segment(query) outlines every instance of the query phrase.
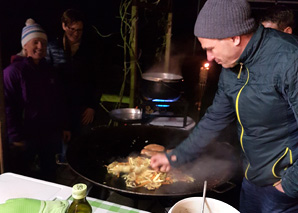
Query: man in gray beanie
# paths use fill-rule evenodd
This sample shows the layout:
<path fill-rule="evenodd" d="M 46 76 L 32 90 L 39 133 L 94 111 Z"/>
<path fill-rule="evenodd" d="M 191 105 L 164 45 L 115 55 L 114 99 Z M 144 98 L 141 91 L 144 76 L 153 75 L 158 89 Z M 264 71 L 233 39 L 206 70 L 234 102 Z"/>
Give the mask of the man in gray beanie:
<path fill-rule="evenodd" d="M 197 17 L 194 32 L 202 47 L 206 51 L 208 60 L 222 65 L 218 88 L 213 103 L 188 138 L 169 153 L 156 155 L 151 158 L 151 168 L 162 171 L 170 171 L 171 165 L 175 167 L 193 160 L 203 152 L 205 147 L 217 138 L 222 130 L 234 121 L 237 121 L 238 138 L 244 156 L 243 163 L 244 178 L 243 179 L 240 200 L 240 213 L 261 212 L 265 213 L 278 212 L 298 212 L 298 64 L 298 38 L 292 35 L 265 28 L 261 25 L 256 27 L 255 22 L 251 15 L 249 3 L 245 0 L 207 0 Z"/>

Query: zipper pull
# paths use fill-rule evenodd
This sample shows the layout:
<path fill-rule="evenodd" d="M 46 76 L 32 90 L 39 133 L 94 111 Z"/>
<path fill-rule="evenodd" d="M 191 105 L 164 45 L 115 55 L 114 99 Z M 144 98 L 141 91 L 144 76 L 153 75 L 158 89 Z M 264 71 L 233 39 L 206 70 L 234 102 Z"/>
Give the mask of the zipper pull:
<path fill-rule="evenodd" d="M 237 76 L 237 79 L 240 79 L 241 72 L 243 67 L 243 63 L 240 63 L 241 66 Z"/>

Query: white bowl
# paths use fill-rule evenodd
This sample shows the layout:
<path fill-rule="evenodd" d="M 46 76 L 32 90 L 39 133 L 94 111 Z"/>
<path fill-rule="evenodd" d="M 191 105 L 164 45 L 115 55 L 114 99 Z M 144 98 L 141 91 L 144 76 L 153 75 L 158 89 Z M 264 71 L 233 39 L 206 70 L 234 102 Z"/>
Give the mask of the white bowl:
<path fill-rule="evenodd" d="M 169 213 L 200 213 L 201 211 L 203 198 L 201 197 L 190 197 L 177 202 L 169 211 Z M 230 205 L 219 200 L 218 200 L 211 198 L 206 198 L 205 203 L 204 209 L 204 213 L 238 213 L 240 212 Z"/>

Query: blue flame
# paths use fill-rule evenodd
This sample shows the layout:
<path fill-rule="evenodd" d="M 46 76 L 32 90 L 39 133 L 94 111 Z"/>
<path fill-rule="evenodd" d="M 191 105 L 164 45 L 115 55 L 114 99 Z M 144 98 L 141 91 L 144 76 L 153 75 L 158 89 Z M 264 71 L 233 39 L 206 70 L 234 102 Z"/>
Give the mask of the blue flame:
<path fill-rule="evenodd" d="M 180 96 L 174 99 L 153 99 L 152 102 L 160 102 L 158 103 L 169 102 L 170 103 L 175 102 L 180 98 Z"/>
<path fill-rule="evenodd" d="M 155 106 L 162 108 L 166 108 L 170 106 L 171 105 L 164 105 L 158 104 Z"/>

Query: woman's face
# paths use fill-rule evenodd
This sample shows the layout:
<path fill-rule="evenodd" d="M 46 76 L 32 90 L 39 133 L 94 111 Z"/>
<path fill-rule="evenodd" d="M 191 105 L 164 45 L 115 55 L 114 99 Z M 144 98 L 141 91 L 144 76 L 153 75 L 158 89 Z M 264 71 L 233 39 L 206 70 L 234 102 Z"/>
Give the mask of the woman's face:
<path fill-rule="evenodd" d="M 70 42 L 72 43 L 70 44 L 78 43 L 81 39 L 83 32 L 83 22 L 81 21 L 77 21 L 79 22 L 74 22 L 68 25 L 67 25 L 64 23 L 62 23 L 62 27 L 65 32 L 65 34 Z"/>
<path fill-rule="evenodd" d="M 46 40 L 42 38 L 34 38 L 30 40 L 24 45 L 24 49 L 25 51 L 26 57 L 32 57 L 34 61 L 39 61 L 46 56 L 47 46 L 47 40 Z"/>

